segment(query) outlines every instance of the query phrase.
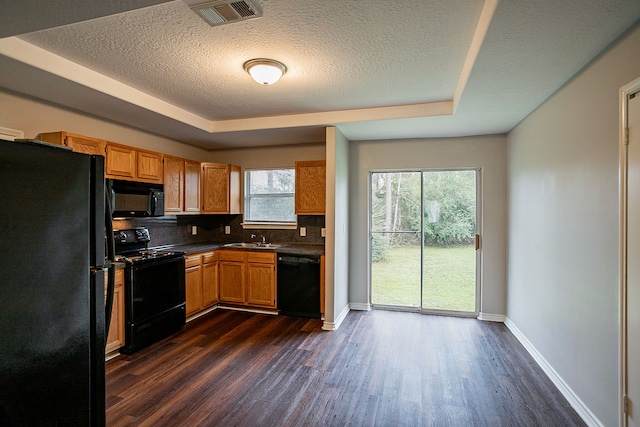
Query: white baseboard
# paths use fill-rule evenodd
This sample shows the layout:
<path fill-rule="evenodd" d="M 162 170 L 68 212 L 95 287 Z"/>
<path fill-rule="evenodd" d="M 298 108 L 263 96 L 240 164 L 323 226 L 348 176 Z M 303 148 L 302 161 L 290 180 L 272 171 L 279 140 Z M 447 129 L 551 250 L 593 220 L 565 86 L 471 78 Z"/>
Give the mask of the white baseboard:
<path fill-rule="evenodd" d="M 350 310 L 349 305 L 346 305 L 342 311 L 338 316 L 334 322 L 330 322 L 324 321 L 322 328 L 324 330 L 329 331 L 333 331 L 337 330 L 346 317 Z"/>
<path fill-rule="evenodd" d="M 587 425 L 591 427 L 605 427 L 598 419 L 548 362 L 511 320 L 507 317 L 504 323 L 529 353 L 574 409 Z"/>
<path fill-rule="evenodd" d="M 367 303 L 351 303 L 350 302 L 349 307 L 351 310 L 364 311 L 370 311 L 371 309 L 371 304 Z"/>
<path fill-rule="evenodd" d="M 495 314 L 484 313 L 480 312 L 477 318 L 478 320 L 485 321 L 497 322 L 504 323 L 507 316 L 503 315 Z"/>
<path fill-rule="evenodd" d="M 217 305 L 214 306 L 202 311 L 190 316 L 186 320 L 187 323 L 196 319 L 211 312 L 215 310 L 220 307 Z"/>

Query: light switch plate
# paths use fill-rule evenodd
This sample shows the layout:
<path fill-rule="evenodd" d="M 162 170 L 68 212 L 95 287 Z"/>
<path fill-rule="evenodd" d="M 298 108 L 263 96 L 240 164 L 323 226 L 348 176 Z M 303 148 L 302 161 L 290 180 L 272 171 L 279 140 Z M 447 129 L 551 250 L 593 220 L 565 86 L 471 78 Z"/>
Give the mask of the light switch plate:
<path fill-rule="evenodd" d="M 229 235 L 231 233 L 230 226 L 226 225 L 224 228 L 224 230 L 225 234 Z"/>
<path fill-rule="evenodd" d="M 191 234 L 193 235 L 197 235 L 197 226 L 193 225 L 192 227 L 191 225 Z"/>
<path fill-rule="evenodd" d="M 323 228 L 321 228 L 321 237 L 326 237 L 326 230 L 323 226 Z"/>
<path fill-rule="evenodd" d="M 305 237 L 306 235 L 306 227 L 300 227 L 300 235 L 301 237 Z"/>

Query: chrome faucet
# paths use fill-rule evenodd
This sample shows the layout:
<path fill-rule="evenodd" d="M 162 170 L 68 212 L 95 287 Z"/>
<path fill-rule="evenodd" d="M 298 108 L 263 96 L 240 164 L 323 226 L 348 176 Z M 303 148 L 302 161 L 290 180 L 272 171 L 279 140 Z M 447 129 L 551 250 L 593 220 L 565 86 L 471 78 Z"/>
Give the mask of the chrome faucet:
<path fill-rule="evenodd" d="M 264 235 L 259 235 L 259 236 L 262 240 L 261 244 L 266 244 L 266 239 Z M 250 238 L 253 239 L 257 237 L 259 237 L 255 234 L 251 234 Z"/>

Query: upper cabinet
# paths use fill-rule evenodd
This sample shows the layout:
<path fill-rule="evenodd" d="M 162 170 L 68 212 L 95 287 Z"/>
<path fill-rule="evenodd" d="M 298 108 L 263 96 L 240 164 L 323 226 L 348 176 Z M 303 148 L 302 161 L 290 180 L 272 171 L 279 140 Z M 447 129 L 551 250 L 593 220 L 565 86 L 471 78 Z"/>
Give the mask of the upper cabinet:
<path fill-rule="evenodd" d="M 196 213 L 200 213 L 200 163 L 184 159 L 168 156 L 164 156 L 164 189 L 165 213 L 170 214 Z"/>
<path fill-rule="evenodd" d="M 131 180 L 154 183 L 163 183 L 163 166 L 162 162 L 163 156 L 161 153 L 152 152 L 118 144 L 106 142 L 106 177 L 116 179 Z"/>
<path fill-rule="evenodd" d="M 185 173 L 184 168 L 184 160 L 182 159 L 168 156 L 164 156 L 164 209 L 166 214 L 173 214 L 182 213 L 184 210 L 184 177 Z"/>
<path fill-rule="evenodd" d="M 185 160 L 184 201 L 184 213 L 200 213 L 200 162 L 196 162 L 188 160 Z"/>
<path fill-rule="evenodd" d="M 238 214 L 242 213 L 241 204 L 240 172 L 240 167 L 235 165 L 215 163 L 201 163 L 201 213 L 210 214 Z"/>
<path fill-rule="evenodd" d="M 297 215 L 325 215 L 326 189 L 326 161 L 321 160 L 319 161 L 301 161 L 295 162 L 295 174 L 296 178 L 295 195 L 295 210 Z"/>
<path fill-rule="evenodd" d="M 105 155 L 105 178 L 164 184 L 165 214 L 242 214 L 241 168 L 235 165 L 216 163 L 202 163 L 120 144 L 61 131 L 59 132 L 42 133 L 37 137 L 42 141 L 71 147 L 75 151 L 90 154 Z"/>
<path fill-rule="evenodd" d="M 57 132 L 42 133 L 37 136 L 37 139 L 46 142 L 67 146 L 77 152 L 95 155 L 105 155 L 105 142 L 102 140 L 94 138 L 61 131 Z"/>

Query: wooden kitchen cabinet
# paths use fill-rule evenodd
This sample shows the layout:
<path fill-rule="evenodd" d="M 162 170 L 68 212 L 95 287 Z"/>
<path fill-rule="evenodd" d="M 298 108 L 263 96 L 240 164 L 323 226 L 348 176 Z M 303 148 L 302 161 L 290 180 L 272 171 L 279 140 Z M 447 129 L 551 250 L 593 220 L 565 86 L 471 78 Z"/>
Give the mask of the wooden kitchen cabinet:
<path fill-rule="evenodd" d="M 185 257 L 185 280 L 186 310 L 186 316 L 189 316 L 202 310 L 203 306 L 202 273 L 201 260 L 201 254 L 196 254 Z"/>
<path fill-rule="evenodd" d="M 159 153 L 141 150 L 136 150 L 137 170 L 136 180 L 141 181 L 157 183 L 163 183 L 163 155 Z"/>
<path fill-rule="evenodd" d="M 276 308 L 276 256 L 275 252 L 241 251 L 221 250 L 219 254 L 219 272 L 220 302 L 262 308 Z"/>
<path fill-rule="evenodd" d="M 326 161 L 321 160 L 319 161 L 301 161 L 295 162 L 295 175 L 296 179 L 295 192 L 295 213 L 298 215 L 325 215 L 326 191 Z"/>
<path fill-rule="evenodd" d="M 124 301 L 124 269 L 120 269 L 115 271 L 115 279 L 114 294 L 112 310 L 112 315 L 108 334 L 106 342 L 105 353 L 107 354 L 115 351 L 124 345 L 125 339 Z M 106 297 L 107 274 L 105 272 L 105 295 Z"/>
<path fill-rule="evenodd" d="M 234 251 L 222 250 L 219 254 L 219 294 L 220 302 L 227 303 L 245 305 L 245 298 L 246 253 L 242 251 Z"/>
<path fill-rule="evenodd" d="M 73 151 L 88 154 L 105 156 L 105 141 L 95 138 L 75 134 L 63 131 L 56 132 L 42 133 L 37 136 L 37 139 L 42 141 L 66 146 L 72 148 Z"/>
<path fill-rule="evenodd" d="M 184 181 L 185 177 L 184 160 L 182 159 L 168 156 L 164 156 L 164 209 L 166 214 L 173 214 L 182 213 L 184 210 Z"/>
<path fill-rule="evenodd" d="M 242 213 L 241 204 L 241 192 L 240 167 L 235 165 L 215 163 L 201 163 L 201 207 L 200 212 L 207 214 L 238 214 Z"/>
<path fill-rule="evenodd" d="M 185 175 L 184 184 L 184 213 L 200 213 L 200 162 L 196 162 L 185 159 L 184 164 Z"/>
<path fill-rule="evenodd" d="M 276 308 L 276 271 L 275 269 L 276 253 L 258 253 L 250 252 L 247 257 L 247 304 L 253 306 L 259 306 L 271 308 Z"/>
<path fill-rule="evenodd" d="M 219 267 L 218 252 L 210 252 L 202 254 L 202 264 L 203 300 L 203 308 L 210 307 L 219 302 Z"/>
<path fill-rule="evenodd" d="M 190 316 L 216 304 L 219 300 L 218 293 L 218 257 L 216 251 L 211 251 L 187 256 L 185 259 L 185 278 L 186 300 L 186 315 Z"/>
<path fill-rule="evenodd" d="M 188 160 L 170 156 L 164 156 L 164 193 L 165 213 L 170 214 L 196 213 L 200 213 L 200 163 Z"/>
<path fill-rule="evenodd" d="M 136 176 L 136 152 L 133 148 L 109 143 L 106 146 L 105 174 L 107 178 L 122 179 L 134 180 Z"/>
<path fill-rule="evenodd" d="M 110 178 L 155 183 L 163 183 L 163 154 L 139 149 L 109 142 L 106 142 L 105 177 Z"/>

